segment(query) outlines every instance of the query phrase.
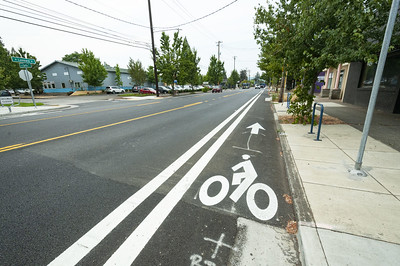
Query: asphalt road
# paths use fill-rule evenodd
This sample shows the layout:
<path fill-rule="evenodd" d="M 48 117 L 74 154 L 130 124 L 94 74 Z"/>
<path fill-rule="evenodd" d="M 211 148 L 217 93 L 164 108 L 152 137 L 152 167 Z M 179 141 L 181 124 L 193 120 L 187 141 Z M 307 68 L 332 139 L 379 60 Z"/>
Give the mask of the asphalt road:
<path fill-rule="evenodd" d="M 98 99 L 92 102 L 80 103 L 75 108 L 33 115 L 23 115 L 0 121 L 0 161 L 1 165 L 0 210 L 1 221 L 0 240 L 0 265 L 45 265 L 51 262 L 55 265 L 93 265 L 121 263 L 140 265 L 226 265 L 239 247 L 234 246 L 238 233 L 237 219 L 240 217 L 284 229 L 288 221 L 294 219 L 293 207 L 284 199 L 290 194 L 271 106 L 266 91 L 250 89 L 229 91 L 217 94 L 199 94 L 139 101 Z"/>

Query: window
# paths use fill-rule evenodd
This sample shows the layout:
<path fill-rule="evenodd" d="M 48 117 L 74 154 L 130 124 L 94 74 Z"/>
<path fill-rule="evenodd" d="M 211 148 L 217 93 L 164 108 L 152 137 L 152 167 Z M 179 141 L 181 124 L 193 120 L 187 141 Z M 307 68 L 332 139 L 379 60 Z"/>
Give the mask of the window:
<path fill-rule="evenodd" d="M 78 72 L 77 70 L 77 74 L 82 75 L 83 73 L 83 72 L 79 70 Z"/>
<path fill-rule="evenodd" d="M 399 83 L 400 73 L 400 54 L 388 57 L 386 61 L 380 84 L 380 87 L 385 88 L 394 88 L 398 87 Z M 375 73 L 377 68 L 377 64 L 368 65 L 364 64 L 360 81 L 359 87 L 372 88 L 375 76 Z"/>
<path fill-rule="evenodd" d="M 333 77 L 333 73 L 331 71 L 329 74 L 328 80 L 327 89 L 331 89 L 332 81 Z"/>
<path fill-rule="evenodd" d="M 61 83 L 62 87 L 62 88 L 66 88 L 66 87 L 65 83 Z"/>
<path fill-rule="evenodd" d="M 80 82 L 75 82 L 75 87 L 77 88 L 81 88 L 81 86 Z"/>
<path fill-rule="evenodd" d="M 345 70 L 343 68 L 340 72 L 339 80 L 338 89 L 341 89 L 343 79 Z"/>
<path fill-rule="evenodd" d="M 52 73 L 52 76 L 57 76 L 57 73 Z"/>
<path fill-rule="evenodd" d="M 70 74 L 68 72 L 64 72 L 65 77 L 66 76 Z"/>
<path fill-rule="evenodd" d="M 56 88 L 55 85 L 55 83 L 53 82 L 51 82 L 51 86 L 52 88 Z"/>

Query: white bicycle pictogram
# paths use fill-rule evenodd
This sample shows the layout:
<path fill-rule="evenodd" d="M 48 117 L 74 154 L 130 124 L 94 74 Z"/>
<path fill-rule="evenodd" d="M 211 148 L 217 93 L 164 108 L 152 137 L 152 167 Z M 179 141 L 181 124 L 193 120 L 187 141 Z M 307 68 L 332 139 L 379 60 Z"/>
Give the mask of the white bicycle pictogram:
<path fill-rule="evenodd" d="M 267 185 L 263 183 L 253 183 L 258 175 L 253 165 L 250 160 L 250 156 L 245 154 L 241 157 L 246 160 L 232 167 L 233 172 L 243 168 L 244 172 L 234 173 L 232 179 L 232 186 L 238 186 L 229 197 L 232 200 L 236 203 L 239 199 L 247 190 L 246 199 L 247 204 L 251 213 L 257 218 L 264 221 L 269 220 L 275 216 L 278 208 L 278 201 L 275 192 Z M 228 194 L 230 185 L 228 180 L 229 179 L 221 175 L 216 175 L 207 179 L 202 185 L 199 191 L 199 198 L 202 203 L 207 206 L 212 206 L 221 202 Z M 264 209 L 258 207 L 255 201 L 255 193 L 260 190 L 265 192 L 269 198 L 269 205 Z M 210 196 L 208 193 L 209 186 L 218 181 L 221 185 L 220 191 L 214 196 Z"/>

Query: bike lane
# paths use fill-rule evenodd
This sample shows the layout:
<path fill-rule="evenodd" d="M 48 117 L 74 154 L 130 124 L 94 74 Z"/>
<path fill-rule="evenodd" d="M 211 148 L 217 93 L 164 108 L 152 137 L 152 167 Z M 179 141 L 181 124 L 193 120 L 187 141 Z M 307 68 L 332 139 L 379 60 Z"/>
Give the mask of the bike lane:
<path fill-rule="evenodd" d="M 288 231 L 295 233 L 293 223 L 295 217 L 277 131 L 270 102 L 265 100 L 268 95 L 264 92 L 247 114 L 228 138 L 204 169 L 184 197 L 173 210 L 148 243 L 146 247 L 135 260 L 134 265 L 144 265 L 150 263 L 154 265 L 223 265 L 238 264 L 246 249 L 246 228 L 242 225 L 242 221 L 253 221 L 258 225 L 280 230 L 280 237 L 289 243 L 286 248 L 287 258 L 287 265 L 298 263 L 298 257 L 294 235 L 289 235 Z M 275 235 L 260 235 L 256 237 L 263 242 L 274 242 Z M 269 254 L 269 257 L 278 259 L 282 256 Z M 257 261 L 265 261 L 261 258 L 253 258 Z M 253 253 L 248 252 L 247 256 L 253 257 Z M 282 246 L 281 242 L 273 245 Z M 260 255 L 255 252 L 254 256 Z"/>

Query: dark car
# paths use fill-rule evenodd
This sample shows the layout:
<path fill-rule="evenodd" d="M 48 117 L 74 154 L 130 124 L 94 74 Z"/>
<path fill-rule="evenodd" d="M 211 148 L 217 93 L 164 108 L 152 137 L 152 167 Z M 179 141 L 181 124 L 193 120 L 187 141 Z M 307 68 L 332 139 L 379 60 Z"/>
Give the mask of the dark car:
<path fill-rule="evenodd" d="M 12 96 L 10 92 L 7 90 L 3 90 L 5 91 L 1 91 L 1 95 L 0 96 L 4 97 L 11 96 Z"/>
<path fill-rule="evenodd" d="M 132 88 L 132 92 L 134 92 L 139 93 L 140 89 L 140 87 L 138 86 L 133 86 Z"/>

